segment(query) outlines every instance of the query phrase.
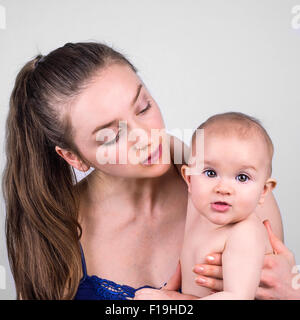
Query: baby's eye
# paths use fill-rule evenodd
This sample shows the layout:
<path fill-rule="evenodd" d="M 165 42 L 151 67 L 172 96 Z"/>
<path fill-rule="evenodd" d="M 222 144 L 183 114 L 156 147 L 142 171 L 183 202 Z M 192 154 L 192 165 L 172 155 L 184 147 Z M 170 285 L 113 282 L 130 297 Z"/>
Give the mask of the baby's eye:
<path fill-rule="evenodd" d="M 213 170 L 205 170 L 204 172 L 207 177 L 212 178 L 216 177 L 217 175 L 215 171 Z"/>
<path fill-rule="evenodd" d="M 240 182 L 247 182 L 250 178 L 245 174 L 240 174 L 235 178 Z"/>

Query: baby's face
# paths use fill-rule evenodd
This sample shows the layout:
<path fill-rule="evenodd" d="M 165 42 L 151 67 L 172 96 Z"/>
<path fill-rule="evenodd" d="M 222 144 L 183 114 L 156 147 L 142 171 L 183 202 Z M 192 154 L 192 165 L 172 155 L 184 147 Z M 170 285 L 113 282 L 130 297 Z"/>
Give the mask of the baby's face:
<path fill-rule="evenodd" d="M 218 135 L 211 134 L 205 136 L 204 151 L 204 167 L 200 175 L 193 175 L 189 176 L 189 191 L 195 208 L 203 214 L 212 222 L 219 225 L 223 225 L 243 220 L 257 208 L 258 203 L 262 203 L 264 194 L 267 190 L 266 184 L 268 169 L 268 154 L 266 145 L 259 136 L 255 136 L 244 139 L 233 136 L 224 137 Z"/>

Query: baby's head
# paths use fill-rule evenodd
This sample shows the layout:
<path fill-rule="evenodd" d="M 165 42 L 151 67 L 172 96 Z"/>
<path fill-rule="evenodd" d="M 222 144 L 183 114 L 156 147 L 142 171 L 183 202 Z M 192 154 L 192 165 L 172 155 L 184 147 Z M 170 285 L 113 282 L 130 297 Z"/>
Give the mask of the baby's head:
<path fill-rule="evenodd" d="M 273 189 L 276 184 L 275 180 L 271 179 L 273 150 L 273 144 L 268 134 L 257 119 L 241 113 L 231 112 L 214 115 L 196 129 L 205 129 L 200 133 L 204 134 L 204 166 L 200 173 L 193 174 L 195 163 L 182 166 L 182 174 L 187 184 L 191 199 L 196 209 L 204 215 L 212 222 L 219 225 L 225 225 L 243 220 L 251 214 L 259 204 L 263 204 L 267 192 Z M 194 156 L 198 157 L 196 145 L 196 130 L 192 138 L 190 159 Z"/>

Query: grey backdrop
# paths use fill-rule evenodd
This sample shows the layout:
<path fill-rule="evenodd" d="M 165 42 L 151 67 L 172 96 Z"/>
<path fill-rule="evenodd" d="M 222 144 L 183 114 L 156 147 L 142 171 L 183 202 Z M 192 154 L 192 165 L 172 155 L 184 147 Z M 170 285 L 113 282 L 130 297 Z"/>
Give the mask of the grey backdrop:
<path fill-rule="evenodd" d="M 1 174 L 4 166 L 4 126 L 8 109 L 8 101 L 16 75 L 25 62 L 41 51 L 43 55 L 67 42 L 95 40 L 104 42 L 123 52 L 138 68 L 141 76 L 161 108 L 167 128 L 171 130 L 178 128 L 195 129 L 199 123 L 212 114 L 231 110 L 244 112 L 257 117 L 262 121 L 272 138 L 275 146 L 274 177 L 279 181 L 275 192 L 282 214 L 286 243 L 300 261 L 300 247 L 298 234 L 300 229 L 299 188 L 300 173 L 298 165 L 300 157 L 299 138 L 299 119 L 300 33 L 297 16 L 291 12 L 294 6 L 300 4 L 300 0 L 206 0 L 76 0 L 0 0 L 0 95 L 0 118 Z M 9 270 L 6 251 L 4 229 L 4 205 L 1 193 L 0 236 L 0 273 L 6 270 L 5 284 L 0 279 L 0 299 L 15 299 L 15 293 L 13 281 Z M 190 137 L 184 137 L 187 143 Z"/>

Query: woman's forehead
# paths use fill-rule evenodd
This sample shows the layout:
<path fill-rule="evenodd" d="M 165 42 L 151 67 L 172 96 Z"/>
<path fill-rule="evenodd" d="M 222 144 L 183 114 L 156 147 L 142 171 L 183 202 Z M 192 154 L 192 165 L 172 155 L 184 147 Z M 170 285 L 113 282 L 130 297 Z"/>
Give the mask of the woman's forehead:
<path fill-rule="evenodd" d="M 122 110 L 126 110 L 134 99 L 141 84 L 141 81 L 134 71 L 128 66 L 119 64 L 115 64 L 106 68 L 93 77 L 92 81 L 86 87 L 75 100 L 70 109 L 70 116 L 72 125 L 75 131 L 103 124 L 112 120 L 119 115 Z"/>
<path fill-rule="evenodd" d="M 97 107 L 102 105 L 111 107 L 112 103 L 116 104 L 120 103 L 125 102 L 135 93 L 137 85 L 141 82 L 136 73 L 128 66 L 115 64 L 106 68 L 95 76 L 91 82 L 82 92 L 78 98 L 76 104 L 77 108 L 80 107 L 86 108 L 89 106 L 93 106 Z"/>

